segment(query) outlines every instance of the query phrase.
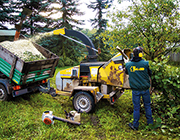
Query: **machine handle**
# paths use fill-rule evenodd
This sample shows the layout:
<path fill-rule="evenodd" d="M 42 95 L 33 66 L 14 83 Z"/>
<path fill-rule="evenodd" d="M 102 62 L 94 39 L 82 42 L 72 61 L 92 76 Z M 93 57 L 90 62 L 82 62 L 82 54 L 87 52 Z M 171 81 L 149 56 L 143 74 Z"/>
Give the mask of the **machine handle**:
<path fill-rule="evenodd" d="M 116 48 L 123 56 L 127 61 L 128 59 L 128 58 L 126 54 L 117 46 Z"/>
<path fill-rule="evenodd" d="M 70 123 L 73 124 L 80 125 L 80 123 L 79 122 L 75 122 L 75 121 L 62 118 L 54 116 L 53 115 L 53 120 L 57 120 Z"/>

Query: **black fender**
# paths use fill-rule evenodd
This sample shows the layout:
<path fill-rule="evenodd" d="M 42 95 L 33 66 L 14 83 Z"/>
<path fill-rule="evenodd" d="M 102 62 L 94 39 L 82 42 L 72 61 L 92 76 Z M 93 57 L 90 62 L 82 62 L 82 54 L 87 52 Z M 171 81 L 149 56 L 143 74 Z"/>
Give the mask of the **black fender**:
<path fill-rule="evenodd" d="M 0 77 L 0 84 L 2 84 L 5 88 L 8 94 L 11 94 L 12 90 L 12 88 L 10 87 L 12 87 L 10 83 L 10 80 L 8 79 L 1 79 Z"/>

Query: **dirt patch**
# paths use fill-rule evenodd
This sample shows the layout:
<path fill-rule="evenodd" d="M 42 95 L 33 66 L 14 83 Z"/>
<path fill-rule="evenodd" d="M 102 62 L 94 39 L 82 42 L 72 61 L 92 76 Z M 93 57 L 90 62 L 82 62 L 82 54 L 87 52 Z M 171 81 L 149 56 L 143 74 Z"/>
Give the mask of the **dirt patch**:
<path fill-rule="evenodd" d="M 90 119 L 92 123 L 94 126 L 98 126 L 100 121 L 99 120 L 98 116 L 96 116 L 92 115 L 91 117 L 90 115 Z"/>

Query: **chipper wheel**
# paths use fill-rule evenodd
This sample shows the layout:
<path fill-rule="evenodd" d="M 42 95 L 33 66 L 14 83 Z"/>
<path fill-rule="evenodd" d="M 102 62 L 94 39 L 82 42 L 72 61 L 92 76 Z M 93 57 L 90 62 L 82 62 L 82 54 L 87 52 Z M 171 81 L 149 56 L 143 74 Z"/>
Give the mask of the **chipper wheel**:
<path fill-rule="evenodd" d="M 8 95 L 6 90 L 4 86 L 1 84 L 0 85 L 0 101 L 5 101 L 9 99 L 9 95 Z"/>
<path fill-rule="evenodd" d="M 86 92 L 83 92 L 81 91 L 79 92 L 74 95 L 73 102 L 74 109 L 78 111 L 80 108 L 80 111 L 84 112 L 89 113 L 93 111 L 95 107 L 95 103 L 94 100 L 91 95 Z"/>

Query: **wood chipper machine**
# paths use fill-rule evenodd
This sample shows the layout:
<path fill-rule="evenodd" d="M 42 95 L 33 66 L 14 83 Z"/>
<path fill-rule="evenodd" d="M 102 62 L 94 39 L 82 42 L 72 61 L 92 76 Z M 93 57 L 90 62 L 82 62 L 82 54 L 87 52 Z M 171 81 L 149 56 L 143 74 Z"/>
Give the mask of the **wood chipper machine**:
<path fill-rule="evenodd" d="M 81 62 L 80 65 L 76 66 L 63 70 L 59 71 L 56 76 L 56 94 L 68 96 L 73 97 L 73 105 L 75 110 L 79 110 L 79 109 L 83 112 L 91 112 L 94 110 L 95 106 L 101 99 L 105 99 L 109 100 L 110 104 L 113 105 L 117 100 L 124 92 L 124 89 L 128 89 L 130 88 L 128 79 L 128 75 L 125 74 L 124 66 L 125 62 L 129 60 L 131 56 L 131 52 L 130 49 L 125 49 L 122 51 L 118 46 L 119 53 L 117 54 L 107 62 L 97 62 L 97 57 L 96 52 L 99 52 L 99 50 L 96 50 L 91 40 L 87 36 L 82 33 L 78 31 L 70 30 L 63 28 L 55 31 L 54 30 L 54 34 L 63 36 L 78 43 L 87 47 L 89 53 L 87 62 Z M 70 36 L 76 37 L 82 41 L 82 43 L 76 40 L 69 37 Z"/>

